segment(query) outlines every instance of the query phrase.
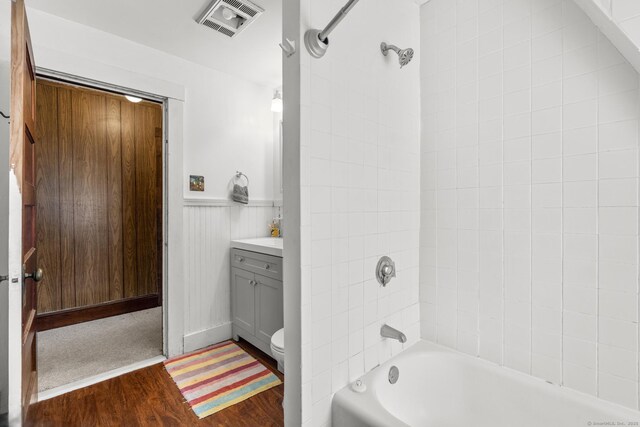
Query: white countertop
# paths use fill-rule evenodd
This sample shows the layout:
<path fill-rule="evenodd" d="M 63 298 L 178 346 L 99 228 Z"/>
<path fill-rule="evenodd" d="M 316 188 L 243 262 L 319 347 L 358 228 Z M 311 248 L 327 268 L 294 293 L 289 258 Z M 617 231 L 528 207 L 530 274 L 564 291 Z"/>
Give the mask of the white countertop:
<path fill-rule="evenodd" d="M 260 238 L 236 240 L 231 240 L 231 245 L 233 248 L 256 252 L 279 257 L 283 257 L 283 238 L 264 237 L 266 238 Z"/>

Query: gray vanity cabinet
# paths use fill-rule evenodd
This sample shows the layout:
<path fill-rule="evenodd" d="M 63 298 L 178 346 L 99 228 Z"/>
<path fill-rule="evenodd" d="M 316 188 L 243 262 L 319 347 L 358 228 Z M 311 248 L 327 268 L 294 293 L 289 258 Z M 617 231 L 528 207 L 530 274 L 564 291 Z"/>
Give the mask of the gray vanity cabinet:
<path fill-rule="evenodd" d="M 261 340 L 270 344 L 272 335 L 278 330 L 283 327 L 283 282 L 257 275 L 256 278 L 257 283 L 255 301 L 255 312 L 256 322 L 255 335 Z"/>
<path fill-rule="evenodd" d="M 232 249 L 231 264 L 231 297 L 233 338 L 237 340 L 241 337 L 268 354 L 271 354 L 270 345 L 271 337 L 275 332 L 283 327 L 283 294 L 282 271 L 282 258 L 264 254 L 237 249 Z"/>
<path fill-rule="evenodd" d="M 255 274 L 238 268 L 232 268 L 232 298 L 233 304 L 232 308 L 233 318 L 233 324 L 243 329 L 251 334 L 255 334 L 256 329 L 255 324 L 256 315 L 255 310 L 256 291 L 254 286 L 255 278 Z"/>

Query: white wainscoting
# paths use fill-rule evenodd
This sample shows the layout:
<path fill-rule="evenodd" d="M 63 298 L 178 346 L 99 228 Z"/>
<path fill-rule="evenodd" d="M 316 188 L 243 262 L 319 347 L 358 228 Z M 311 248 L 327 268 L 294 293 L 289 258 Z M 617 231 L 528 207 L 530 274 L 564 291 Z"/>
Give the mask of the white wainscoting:
<path fill-rule="evenodd" d="M 266 206 L 225 206 L 219 203 L 204 203 L 201 199 L 197 203 L 187 200 L 184 207 L 185 281 L 185 292 L 184 351 L 188 352 L 223 340 L 231 338 L 230 289 L 230 241 L 237 239 L 269 236 L 268 224 L 278 211 L 271 203 L 258 203 Z"/>

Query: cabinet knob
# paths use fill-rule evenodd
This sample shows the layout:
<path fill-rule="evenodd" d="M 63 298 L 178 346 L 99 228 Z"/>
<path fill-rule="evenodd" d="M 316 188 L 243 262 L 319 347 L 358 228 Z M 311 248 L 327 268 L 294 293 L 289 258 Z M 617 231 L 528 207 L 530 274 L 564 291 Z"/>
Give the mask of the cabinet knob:
<path fill-rule="evenodd" d="M 266 270 L 270 270 L 271 266 L 268 264 L 266 264 L 265 267 Z"/>
<path fill-rule="evenodd" d="M 246 260 L 242 257 L 239 257 L 238 260 L 239 262 L 243 262 Z"/>
<path fill-rule="evenodd" d="M 257 281 L 253 280 L 251 280 L 250 283 L 252 286 L 256 286 L 258 283 Z"/>

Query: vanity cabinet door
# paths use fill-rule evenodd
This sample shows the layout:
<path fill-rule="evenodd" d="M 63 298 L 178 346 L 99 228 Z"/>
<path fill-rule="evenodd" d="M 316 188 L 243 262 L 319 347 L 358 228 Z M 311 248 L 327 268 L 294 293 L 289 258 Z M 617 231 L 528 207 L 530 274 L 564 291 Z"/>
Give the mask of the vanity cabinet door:
<path fill-rule="evenodd" d="M 256 274 L 255 279 L 257 283 L 256 290 L 256 337 L 262 341 L 270 344 L 272 335 L 277 331 L 283 327 L 283 282 L 274 280 L 270 278 Z"/>
<path fill-rule="evenodd" d="M 232 303 L 233 323 L 237 326 L 252 334 L 256 334 L 255 321 L 255 315 L 256 311 L 255 306 L 255 291 L 256 283 L 254 274 L 237 268 L 232 268 Z"/>

